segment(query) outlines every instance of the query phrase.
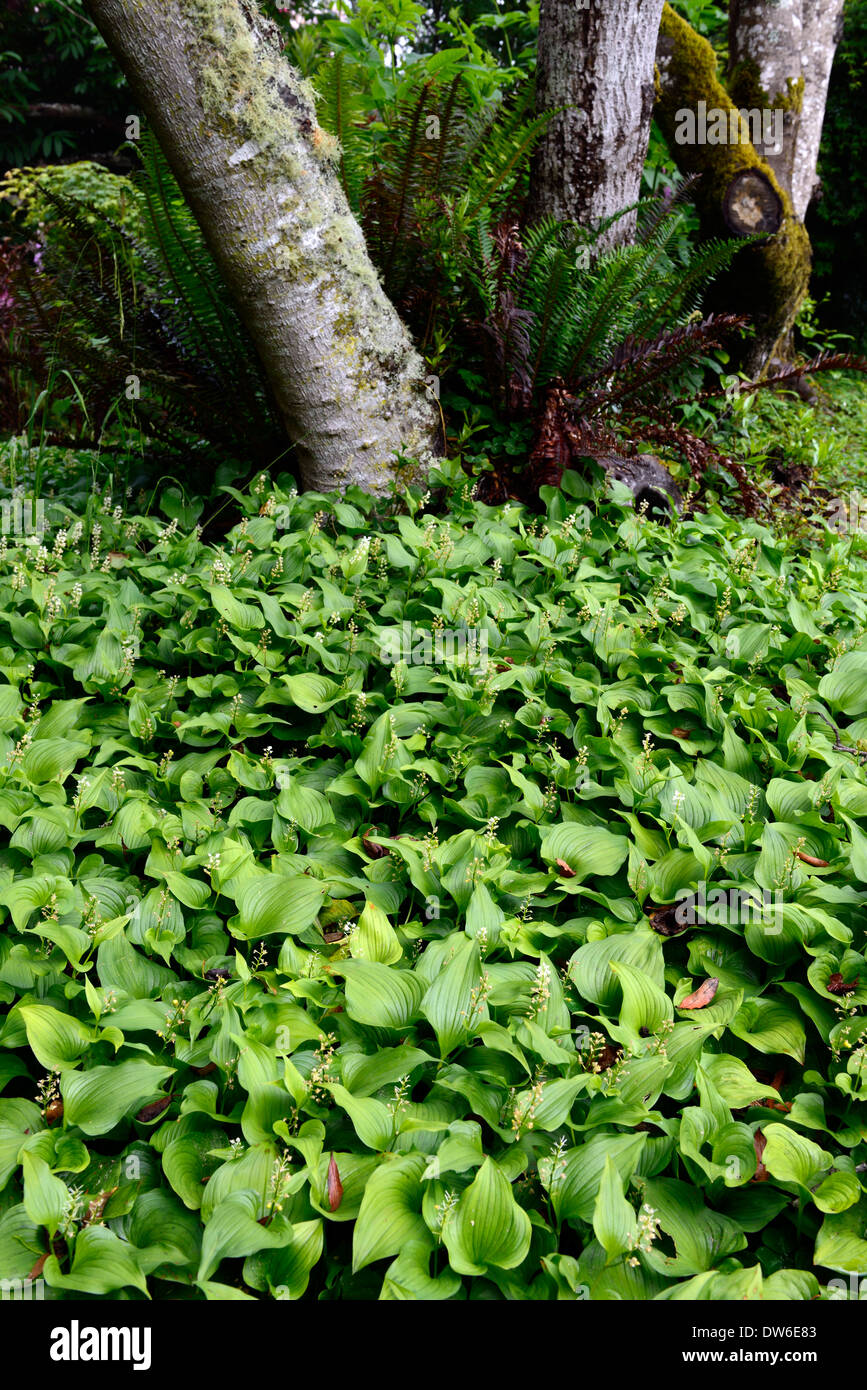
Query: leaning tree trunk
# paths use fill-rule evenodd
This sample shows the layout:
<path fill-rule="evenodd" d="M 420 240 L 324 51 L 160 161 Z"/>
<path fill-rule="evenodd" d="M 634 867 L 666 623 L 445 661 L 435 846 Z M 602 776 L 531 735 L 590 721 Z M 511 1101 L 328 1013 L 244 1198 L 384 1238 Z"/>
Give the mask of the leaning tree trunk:
<path fill-rule="evenodd" d="M 795 216 L 802 221 L 817 185 L 816 170 L 829 80 L 836 47 L 841 33 L 844 0 L 779 0 L 770 12 L 766 0 L 732 0 L 729 13 L 730 93 L 738 107 L 771 109 L 778 114 L 782 131 L 781 150 L 772 145 L 757 145 L 757 152 L 772 168 L 781 186 L 791 197 Z"/>
<path fill-rule="evenodd" d="M 682 173 L 699 176 L 695 194 L 704 237 L 726 237 L 768 233 L 767 240 L 742 250 L 730 271 L 715 283 L 713 294 L 730 310 L 748 314 L 756 331 L 744 353 L 741 366 L 754 375 L 760 372 L 789 334 L 809 286 L 811 251 L 808 235 L 795 215 L 790 197 L 750 141 L 747 125 L 718 78 L 716 56 L 711 45 L 665 3 L 657 53 L 660 90 L 655 113 L 674 159 Z"/>
<path fill-rule="evenodd" d="M 538 46 L 536 102 L 539 112 L 555 112 L 535 154 L 531 185 L 531 215 L 572 219 L 589 228 L 637 202 L 648 144 L 654 95 L 654 55 L 663 0 L 604 0 L 582 4 L 575 0 L 541 0 Z M 635 229 L 635 214 L 618 219 L 601 237 L 600 246 L 610 246 L 631 239 Z"/>
<path fill-rule="evenodd" d="M 384 492 L 394 477 L 405 479 L 411 470 L 395 456 L 426 460 L 437 446 L 440 415 L 425 389 L 423 364 L 382 288 L 330 161 L 335 142 L 317 125 L 311 93 L 280 53 L 279 33 L 251 0 L 86 0 L 90 13 L 126 75 L 155 132 L 258 349 L 291 439 L 295 442 L 303 487 L 323 491 L 355 483 L 372 492 Z"/>

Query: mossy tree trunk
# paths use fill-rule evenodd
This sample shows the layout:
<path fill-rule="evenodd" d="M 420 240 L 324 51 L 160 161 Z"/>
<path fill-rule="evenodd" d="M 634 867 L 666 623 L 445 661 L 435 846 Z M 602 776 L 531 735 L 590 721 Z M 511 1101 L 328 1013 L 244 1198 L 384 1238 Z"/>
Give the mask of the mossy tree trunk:
<path fill-rule="evenodd" d="M 804 87 L 801 59 L 802 25 L 802 0 L 780 0 L 770 12 L 766 0 L 729 0 L 729 92 L 738 108 L 770 109 L 780 117 L 769 124 L 776 138 L 755 143 L 756 152 L 769 164 L 781 186 L 791 197 L 797 135 Z M 794 209 L 802 220 L 803 214 Z"/>
<path fill-rule="evenodd" d="M 330 162 L 332 141 L 318 126 L 310 93 L 281 54 L 278 31 L 249 0 L 86 0 L 90 13 L 127 76 L 156 134 L 259 351 L 298 457 L 302 486 L 322 491 L 356 483 L 372 493 L 386 491 L 393 476 L 407 476 L 396 454 L 429 460 L 439 436 L 440 413 L 424 387 L 424 366 L 378 279 Z"/>
<path fill-rule="evenodd" d="M 802 221 L 817 186 L 816 170 L 829 80 L 836 46 L 841 35 L 844 0 L 779 0 L 770 10 L 766 0 L 731 0 L 729 15 L 730 91 L 735 104 L 744 108 L 770 108 L 781 115 L 782 149 L 757 144 L 757 152 L 765 159 L 792 200 L 795 215 Z"/>
<path fill-rule="evenodd" d="M 637 202 L 649 137 L 654 95 L 654 54 L 663 0 L 588 0 L 541 0 L 535 104 L 540 112 L 556 112 L 538 146 L 532 170 L 531 215 L 572 219 L 589 228 Z M 601 245 L 614 245 L 631 239 L 635 225 L 634 215 L 619 219 L 601 239 Z"/>
<path fill-rule="evenodd" d="M 659 91 L 655 115 L 681 172 L 699 176 L 695 196 L 705 237 L 721 237 L 750 231 L 749 209 L 754 207 L 754 229 L 777 228 L 763 243 L 745 248 L 714 288 L 714 294 L 727 309 L 749 315 L 756 333 L 745 349 L 742 364 L 748 372 L 758 373 L 787 339 L 809 286 L 811 251 L 808 235 L 793 210 L 792 199 L 749 139 L 749 130 L 718 76 L 716 55 L 711 45 L 666 3 L 663 10 L 657 53 Z M 757 195 L 741 196 L 742 224 L 731 219 L 732 195 L 749 189 L 751 183 L 764 191 L 761 205 Z M 776 204 L 776 216 L 769 220 L 767 213 L 770 204 Z M 720 143 L 712 142 L 726 132 Z"/>

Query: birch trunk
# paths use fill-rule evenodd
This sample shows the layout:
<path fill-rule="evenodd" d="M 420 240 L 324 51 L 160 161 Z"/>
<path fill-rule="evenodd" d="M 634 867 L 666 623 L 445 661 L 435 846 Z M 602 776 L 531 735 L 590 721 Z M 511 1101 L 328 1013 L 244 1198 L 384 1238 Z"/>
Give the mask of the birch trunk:
<path fill-rule="evenodd" d="M 158 138 L 257 347 L 298 458 L 302 486 L 322 492 L 355 483 L 371 492 L 385 492 L 394 477 L 405 482 L 413 471 L 395 460 L 396 453 L 429 462 L 439 437 L 440 411 L 426 392 L 422 362 L 380 284 L 331 163 L 333 141 L 317 124 L 310 91 L 280 54 L 279 33 L 252 0 L 87 0 L 87 8 L 127 76 Z"/>
<path fill-rule="evenodd" d="M 648 144 L 654 97 L 654 58 L 663 0 L 630 0 L 628 7 L 619 0 L 541 0 L 537 68 L 537 109 L 541 112 L 556 111 L 536 151 L 531 186 L 531 215 L 535 218 L 549 215 L 591 226 L 637 202 Z M 630 240 L 634 233 L 635 215 L 620 218 L 601 238 L 603 248 Z"/>

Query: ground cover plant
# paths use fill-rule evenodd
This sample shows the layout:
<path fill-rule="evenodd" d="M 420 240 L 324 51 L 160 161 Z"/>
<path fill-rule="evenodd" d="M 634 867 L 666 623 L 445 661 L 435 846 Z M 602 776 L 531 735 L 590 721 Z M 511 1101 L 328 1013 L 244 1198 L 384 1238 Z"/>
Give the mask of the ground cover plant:
<path fill-rule="evenodd" d="M 0 855 L 0 1183 L 0 1267 L 5 1278 L 43 1277 L 48 1298 L 805 1299 L 847 1296 L 849 1272 L 864 1268 L 864 904 L 867 888 L 865 545 L 856 530 L 805 548 L 713 507 L 661 527 L 567 472 L 561 489 L 543 489 L 546 516 L 479 503 L 457 464 L 443 464 L 429 495 L 302 494 L 264 477 L 229 498 L 240 519 L 216 545 L 198 533 L 202 508 L 168 497 L 169 521 L 96 498 L 82 521 L 53 502 L 45 534 L 0 541 L 0 817 L 9 837 Z"/>

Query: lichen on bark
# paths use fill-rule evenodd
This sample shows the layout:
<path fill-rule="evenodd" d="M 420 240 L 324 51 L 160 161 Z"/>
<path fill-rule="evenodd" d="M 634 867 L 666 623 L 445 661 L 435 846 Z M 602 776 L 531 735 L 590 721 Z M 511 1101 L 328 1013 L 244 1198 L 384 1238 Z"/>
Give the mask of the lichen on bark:
<path fill-rule="evenodd" d="M 251 0 L 163 0 L 153 5 L 137 0 L 86 0 L 89 10 L 130 79 L 257 346 L 296 451 L 303 485 L 323 491 L 353 481 L 373 491 L 384 491 L 394 475 L 395 458 L 428 456 L 439 436 L 440 414 L 422 390 L 426 370 L 379 281 L 332 165 L 336 145 L 317 124 L 312 92 L 280 52 L 279 33 Z M 380 365 L 385 361 L 396 365 L 386 373 Z"/>

